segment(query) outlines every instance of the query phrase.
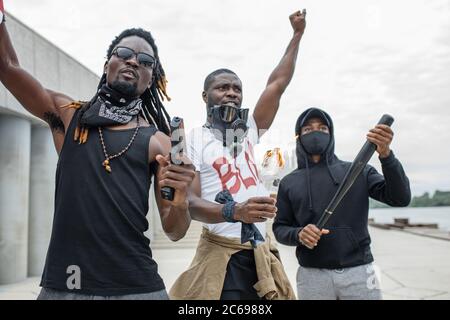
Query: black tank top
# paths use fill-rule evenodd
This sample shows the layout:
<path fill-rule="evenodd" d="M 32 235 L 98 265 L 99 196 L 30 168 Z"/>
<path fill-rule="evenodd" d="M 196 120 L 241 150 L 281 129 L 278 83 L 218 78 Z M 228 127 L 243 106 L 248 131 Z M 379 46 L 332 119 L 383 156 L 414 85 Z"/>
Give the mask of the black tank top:
<path fill-rule="evenodd" d="M 148 164 L 149 139 L 157 130 L 154 126 L 141 127 L 132 145 L 125 154 L 110 161 L 112 172 L 108 173 L 102 165 L 104 157 L 97 127 L 90 129 L 87 142 L 80 145 L 73 139 L 78 110 L 74 116 L 67 131 L 63 147 L 60 154 L 56 174 L 55 211 L 51 239 L 41 284 L 44 287 L 86 294 L 106 296 L 144 293 L 162 290 L 166 287 L 157 271 L 157 264 L 152 258 L 149 239 L 143 233 L 149 228 L 146 216 L 149 206 L 149 191 L 151 183 L 151 177 L 156 167 L 154 163 Z M 136 129 L 126 129 L 117 131 L 104 129 L 103 134 L 108 154 L 112 155 L 121 151 L 129 142 Z M 74 266 L 80 270 L 80 289 L 72 289 L 77 279 L 73 277 L 68 281 L 73 285 L 68 288 L 67 284 L 69 277 L 77 275 Z"/>

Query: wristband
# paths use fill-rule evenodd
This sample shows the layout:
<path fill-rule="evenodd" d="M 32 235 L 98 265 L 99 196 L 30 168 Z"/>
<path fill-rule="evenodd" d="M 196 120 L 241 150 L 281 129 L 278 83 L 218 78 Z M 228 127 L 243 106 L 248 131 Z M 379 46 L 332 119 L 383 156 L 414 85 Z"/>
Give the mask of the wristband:
<path fill-rule="evenodd" d="M 222 209 L 222 215 L 225 221 L 228 222 L 234 223 L 238 221 L 234 219 L 234 214 L 236 202 L 232 201 L 230 201 L 225 203 Z"/>
<path fill-rule="evenodd" d="M 236 202 L 234 201 L 232 196 L 228 189 L 224 189 L 216 195 L 215 200 L 217 202 L 224 205 L 222 209 L 222 215 L 225 221 L 233 223 L 237 222 L 239 222 L 233 218 L 234 214 Z"/>

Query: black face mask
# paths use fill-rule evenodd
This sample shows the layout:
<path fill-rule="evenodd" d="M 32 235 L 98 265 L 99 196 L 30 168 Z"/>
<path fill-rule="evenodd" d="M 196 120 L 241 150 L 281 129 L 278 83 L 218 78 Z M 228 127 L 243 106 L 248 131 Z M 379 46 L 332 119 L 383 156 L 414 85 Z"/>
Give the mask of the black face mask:
<path fill-rule="evenodd" d="M 217 105 L 210 108 L 208 112 L 208 118 L 210 118 L 212 123 L 208 123 L 207 127 L 211 128 L 216 138 L 222 141 L 224 147 L 227 146 L 241 144 L 244 138 L 246 137 L 248 130 L 247 122 L 249 109 L 242 109 L 234 106 L 222 105 Z"/>
<path fill-rule="evenodd" d="M 320 155 L 325 153 L 330 141 L 330 134 L 324 132 L 318 131 L 313 131 L 313 132 L 300 136 L 300 142 L 307 153 L 311 155 Z"/>

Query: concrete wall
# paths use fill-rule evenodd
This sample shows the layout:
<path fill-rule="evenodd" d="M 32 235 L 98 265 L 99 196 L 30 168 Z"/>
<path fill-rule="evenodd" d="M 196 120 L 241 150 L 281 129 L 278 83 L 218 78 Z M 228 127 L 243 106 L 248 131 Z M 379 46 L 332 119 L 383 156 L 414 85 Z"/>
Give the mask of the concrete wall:
<path fill-rule="evenodd" d="M 86 100 L 91 98 L 98 84 L 99 78 L 97 75 L 82 65 L 48 41 L 10 15 L 8 15 L 7 24 L 7 28 L 18 56 L 21 66 L 38 79 L 42 84 L 46 88 L 66 94 L 77 100 Z M 39 121 L 27 112 L 9 92 L 8 92 L 0 82 L 0 112 L 5 113 L 12 113 L 21 117 L 26 118 L 35 123 L 39 123 Z"/>
<path fill-rule="evenodd" d="M 0 116 L 0 232 L 0 284 L 6 284 L 22 280 L 27 276 L 27 249 L 28 229 L 29 181 L 31 126 L 28 120 L 12 116 Z"/>
<path fill-rule="evenodd" d="M 29 114 L 0 83 L 0 284 L 8 284 L 22 280 L 28 276 L 40 276 L 43 266 L 50 236 L 53 213 L 54 183 L 57 158 L 50 132 L 45 123 Z M 7 27 L 22 67 L 38 79 L 46 88 L 67 94 L 77 100 L 86 100 L 92 97 L 99 81 L 99 77 L 42 37 L 8 14 Z"/>

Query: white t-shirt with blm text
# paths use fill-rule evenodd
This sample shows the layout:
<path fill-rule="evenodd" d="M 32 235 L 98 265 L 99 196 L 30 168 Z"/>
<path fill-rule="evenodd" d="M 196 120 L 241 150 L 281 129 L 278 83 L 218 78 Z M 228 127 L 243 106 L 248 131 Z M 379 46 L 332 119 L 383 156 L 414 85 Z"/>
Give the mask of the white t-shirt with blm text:
<path fill-rule="evenodd" d="M 215 202 L 215 198 L 217 194 L 225 189 L 228 189 L 236 202 L 243 202 L 252 197 L 263 196 L 269 196 L 269 193 L 263 184 L 258 172 L 254 157 L 253 146 L 259 143 L 258 131 L 256 123 L 252 115 L 250 116 L 247 123 L 249 128 L 247 135 L 242 144 L 242 150 L 235 159 L 228 148 L 223 146 L 223 143 L 214 136 L 210 129 L 203 127 L 194 128 L 189 134 L 187 138 L 187 152 L 189 157 L 192 161 L 200 175 L 201 185 L 201 197 L 208 201 Z M 240 222 L 234 223 L 223 222 L 215 224 L 203 224 L 211 232 L 218 235 L 230 238 L 241 238 L 241 229 L 242 225 Z M 266 231 L 265 223 L 254 223 L 264 238 Z"/>

